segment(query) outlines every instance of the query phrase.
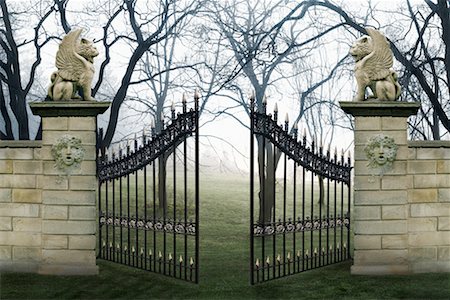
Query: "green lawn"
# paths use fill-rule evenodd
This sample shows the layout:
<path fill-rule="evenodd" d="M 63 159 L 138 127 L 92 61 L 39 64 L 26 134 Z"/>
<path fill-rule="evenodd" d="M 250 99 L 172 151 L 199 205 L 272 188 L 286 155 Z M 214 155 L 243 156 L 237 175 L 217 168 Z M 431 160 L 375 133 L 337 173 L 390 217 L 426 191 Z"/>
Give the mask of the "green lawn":
<path fill-rule="evenodd" d="M 100 276 L 78 277 L 66 277 L 46 276 L 31 274 L 0 274 L 0 299 L 183 299 L 342 299 L 384 299 L 388 298 L 429 299 L 450 299 L 450 274 L 425 274 L 406 276 L 352 276 L 349 272 L 351 263 L 347 262 L 314 270 L 254 286 L 248 285 L 248 214 L 248 177 L 238 175 L 221 177 L 201 174 L 201 205 L 200 284 L 197 285 L 108 262 L 99 260 Z"/>

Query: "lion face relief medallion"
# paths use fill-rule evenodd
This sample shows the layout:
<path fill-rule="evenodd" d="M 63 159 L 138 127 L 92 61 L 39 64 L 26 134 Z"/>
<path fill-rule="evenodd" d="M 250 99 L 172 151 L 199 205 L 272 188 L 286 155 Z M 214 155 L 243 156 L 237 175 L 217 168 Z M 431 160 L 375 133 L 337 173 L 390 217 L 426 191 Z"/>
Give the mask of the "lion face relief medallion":
<path fill-rule="evenodd" d="M 55 160 L 55 167 L 63 172 L 68 175 L 80 167 L 81 162 L 84 157 L 85 150 L 82 146 L 80 139 L 74 136 L 64 135 L 58 139 L 56 144 L 53 145 L 51 151 L 52 155 Z"/>
<path fill-rule="evenodd" d="M 390 137 L 383 134 L 379 134 L 369 138 L 364 149 L 366 156 L 368 160 L 368 167 L 380 175 L 382 175 L 391 169 L 393 163 L 396 158 L 398 147 L 395 143 L 394 139 Z"/>

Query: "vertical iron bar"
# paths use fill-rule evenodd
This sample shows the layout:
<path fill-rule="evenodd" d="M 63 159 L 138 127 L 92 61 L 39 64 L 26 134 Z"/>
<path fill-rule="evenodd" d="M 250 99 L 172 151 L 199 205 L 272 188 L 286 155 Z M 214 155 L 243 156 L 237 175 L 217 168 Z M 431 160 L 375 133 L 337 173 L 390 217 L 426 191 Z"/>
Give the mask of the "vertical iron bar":
<path fill-rule="evenodd" d="M 351 202 L 350 204 L 351 198 L 351 180 L 349 175 L 348 187 L 347 185 L 348 191 L 348 199 L 347 214 L 348 218 L 347 237 L 347 259 L 349 259 L 351 257 L 350 252 L 350 239 L 351 225 L 351 221 L 352 221 L 350 213 L 351 207 Z M 350 158 L 349 160 L 349 167 L 350 165 Z"/>
<path fill-rule="evenodd" d="M 147 166 L 144 166 L 143 170 L 144 174 L 144 183 L 143 181 L 144 189 L 144 227 L 148 220 L 147 211 Z M 144 229 L 144 269 L 147 270 L 148 262 L 147 263 L 148 257 L 148 249 L 147 245 L 148 241 L 147 234 L 147 230 Z"/>
<path fill-rule="evenodd" d="M 266 224 L 265 215 L 266 200 L 265 197 L 265 160 L 266 152 L 265 145 L 266 141 L 264 136 L 260 136 L 263 140 L 262 145 L 262 152 L 261 150 L 262 156 L 262 171 L 260 168 L 260 176 L 262 176 L 261 181 L 262 185 L 260 193 L 260 196 L 262 196 L 262 201 L 260 201 L 260 205 L 263 208 L 259 211 L 262 212 L 262 220 L 263 234 L 261 238 L 262 242 L 262 261 L 266 261 L 265 252 L 265 234 L 264 236 Z M 263 281 L 265 277 L 265 275 L 264 277 L 265 268 L 264 267 L 262 271 Z M 267 271 L 268 277 L 270 273 L 268 268 L 267 267 Z M 264 127 L 264 131 L 266 130 L 265 125 Z"/>
<path fill-rule="evenodd" d="M 176 277 L 176 262 L 177 258 L 176 243 L 176 233 L 175 229 L 176 223 L 176 143 L 174 143 L 173 150 L 173 224 L 173 250 L 174 256 L 173 254 L 174 260 L 173 259 L 174 266 L 173 271 L 173 277 Z"/>
<path fill-rule="evenodd" d="M 304 167 L 302 167 L 302 222 L 303 226 L 304 227 L 305 223 L 305 176 L 306 176 Z M 305 269 L 305 232 L 304 228 L 303 228 L 302 233 L 302 271 L 306 270 Z"/>
<path fill-rule="evenodd" d="M 250 100 L 250 160 L 250 284 L 254 285 L 254 268 L 255 264 L 254 249 L 254 100 L 253 95 Z M 257 281 L 259 281 L 259 275 L 257 267 Z"/>
<path fill-rule="evenodd" d="M 296 167 L 297 165 L 294 159 L 293 164 L 293 211 L 293 218 L 292 218 L 295 228 L 294 226 L 293 237 L 293 256 L 294 260 L 293 269 L 293 273 L 296 273 L 296 269 L 295 259 L 297 258 L 296 253 L 296 228 L 295 224 L 296 218 L 296 174 Z M 297 272 L 299 271 L 298 269 Z"/>
<path fill-rule="evenodd" d="M 284 154 L 284 172 L 283 191 L 283 225 L 286 226 L 286 208 L 287 210 L 286 203 L 286 194 L 287 190 L 286 186 L 287 182 L 286 180 L 287 174 L 287 156 L 288 155 Z M 286 232 L 283 232 L 283 276 L 286 275 Z"/>
<path fill-rule="evenodd" d="M 199 132 L 199 96 L 196 92 L 194 98 L 195 102 L 195 161 L 195 221 L 196 225 L 195 238 L 195 264 L 196 268 L 195 275 L 195 282 L 198 283 L 199 277 L 199 191 Z"/>
<path fill-rule="evenodd" d="M 152 173 L 153 185 L 153 224 L 155 224 L 157 220 L 156 219 L 156 160 L 152 162 L 153 168 L 152 166 L 153 175 Z M 153 271 L 156 272 L 156 253 L 157 255 L 156 248 L 157 241 L 156 236 L 156 231 L 157 230 L 153 229 L 153 252 L 151 258 L 153 258 Z M 151 265 L 151 260 L 150 263 Z"/>
<path fill-rule="evenodd" d="M 184 139 L 183 151 L 184 159 L 184 224 L 186 227 L 187 223 L 188 208 L 187 203 L 188 200 L 187 195 L 187 149 L 186 136 Z M 187 280 L 187 263 L 188 265 L 187 250 L 188 238 L 187 234 L 184 234 L 184 259 L 185 263 L 184 268 L 184 279 Z M 184 125 L 186 131 L 186 121 Z M 184 103 L 183 106 L 185 106 Z"/>
<path fill-rule="evenodd" d="M 127 252 L 128 260 L 128 265 L 130 264 L 131 254 L 130 256 L 131 250 L 131 237 L 130 226 L 129 226 L 131 218 L 130 215 L 130 181 L 129 174 L 127 174 L 127 219 L 128 223 L 127 228 L 127 248 L 128 254 Z M 127 151 L 127 154 L 129 154 L 129 151 Z M 129 149 L 129 148 L 130 147 L 126 148 Z"/>
<path fill-rule="evenodd" d="M 311 224 L 310 239 L 310 251 L 311 265 L 310 265 L 312 269 L 312 267 L 314 248 L 313 250 L 314 244 L 314 239 L 313 241 L 314 235 L 314 189 L 314 173 L 315 172 L 311 171 L 311 196 L 310 219 L 312 226 Z"/>
<path fill-rule="evenodd" d="M 139 250 L 139 236 L 138 221 L 139 219 L 138 214 L 139 216 L 138 208 L 139 204 L 138 189 L 138 178 L 139 170 L 136 170 L 135 173 L 135 219 L 136 223 L 135 228 L 135 234 L 136 240 L 135 242 L 136 252 L 134 253 L 137 259 L 138 256 Z M 136 265 L 138 265 L 138 261 L 136 258 Z M 136 150 L 136 145 L 135 147 L 135 152 Z M 135 141 L 136 143 L 138 142 L 136 141 Z"/>
<path fill-rule="evenodd" d="M 329 246 L 330 248 L 329 241 L 329 234 L 330 216 L 329 212 L 330 200 L 330 178 L 327 178 L 327 209 L 326 207 L 327 223 L 328 225 L 326 231 L 326 250 L 327 256 L 326 260 L 328 265 L 330 263 Z"/>
<path fill-rule="evenodd" d="M 108 181 L 109 180 L 105 181 L 106 194 L 105 195 L 105 208 L 106 220 L 105 224 L 106 230 L 106 234 L 105 241 L 106 239 L 105 246 L 105 258 L 108 260 L 110 260 L 108 248 L 109 246 L 109 228 L 108 221 L 109 215 L 108 208 L 109 210 L 108 203 L 109 205 L 108 192 Z"/>
<path fill-rule="evenodd" d="M 112 246 L 113 244 L 112 250 L 113 256 L 112 260 L 114 261 L 118 260 L 116 258 L 116 251 L 113 250 L 116 249 L 115 232 L 115 221 L 116 217 L 115 206 L 115 197 L 116 199 L 115 192 L 115 179 L 112 179 L 112 213 L 113 217 L 112 224 Z"/>
<path fill-rule="evenodd" d="M 337 262 L 336 261 L 336 250 L 337 238 L 336 233 L 337 235 L 336 228 L 337 230 L 336 225 L 337 203 L 337 182 L 335 179 L 334 184 L 334 221 L 334 230 L 333 248 L 333 263 Z"/>
<path fill-rule="evenodd" d="M 343 213 L 344 207 L 344 183 L 342 180 L 341 185 L 341 214 L 340 212 L 341 218 L 341 225 L 340 243 L 340 250 L 341 248 L 340 257 L 341 262 L 343 259 L 344 250 L 343 245 L 343 233 L 344 223 L 343 221 L 344 217 Z"/>
<path fill-rule="evenodd" d="M 272 201 L 273 205 L 272 210 L 273 208 L 273 212 L 272 214 L 273 216 L 272 220 L 273 224 L 275 230 L 273 236 L 272 234 L 273 240 L 272 238 L 273 246 L 273 265 L 272 270 L 273 274 L 273 278 L 276 278 L 276 247 L 277 234 L 276 233 L 276 221 L 277 223 L 276 216 L 276 147 L 274 143 L 272 143 L 273 165 L 273 187 L 272 185 L 273 190 Z M 275 138 L 275 131 L 274 133 L 274 140 Z"/>
<path fill-rule="evenodd" d="M 122 224 L 123 216 L 123 203 L 122 184 L 122 177 L 119 177 L 119 194 L 120 216 L 120 258 L 120 263 L 123 263 L 123 228 Z"/>
<path fill-rule="evenodd" d="M 101 192 L 102 184 L 102 183 L 99 179 L 98 186 L 98 208 L 100 215 L 98 222 L 99 222 L 99 240 L 98 238 L 99 243 L 98 250 L 99 250 L 98 254 L 100 258 L 104 258 L 102 254 L 102 233 L 103 227 L 101 223 L 100 224 L 101 215 L 105 215 L 102 212 L 102 204 L 101 206 L 102 199 Z"/>

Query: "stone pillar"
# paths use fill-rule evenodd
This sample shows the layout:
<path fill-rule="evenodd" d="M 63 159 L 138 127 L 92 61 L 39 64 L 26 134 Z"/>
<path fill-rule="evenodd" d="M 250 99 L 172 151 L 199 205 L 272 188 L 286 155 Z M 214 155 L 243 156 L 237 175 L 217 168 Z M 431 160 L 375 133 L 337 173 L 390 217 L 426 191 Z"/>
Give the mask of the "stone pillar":
<path fill-rule="evenodd" d="M 42 219 L 42 259 L 39 269 L 39 273 L 46 274 L 71 275 L 83 275 L 98 274 L 96 263 L 96 233 L 97 227 L 96 194 L 97 181 L 96 176 L 96 116 L 106 110 L 110 103 L 85 101 L 75 102 L 49 102 L 30 103 L 33 114 L 42 116 L 42 142 L 41 155 L 43 170 L 40 180 L 42 191 L 41 215 Z M 55 167 L 55 159 L 52 147 L 61 142 L 62 136 L 71 137 L 81 140 L 81 148 L 85 150 L 81 160 L 71 165 L 69 159 L 74 159 L 77 149 L 71 149 L 67 157 L 69 162 L 61 168 Z M 63 148 L 62 155 L 66 155 Z"/>
<path fill-rule="evenodd" d="M 412 178 L 408 175 L 407 168 L 409 153 L 407 141 L 407 118 L 416 113 L 420 105 L 419 103 L 394 102 L 340 102 L 341 108 L 347 113 L 355 116 L 354 151 L 355 155 L 354 172 L 354 207 L 352 217 L 352 224 L 354 232 L 354 263 L 351 269 L 351 274 L 400 274 L 409 272 L 408 259 L 408 218 L 409 214 L 408 197 L 408 189 L 412 183 Z M 380 134 L 392 138 L 397 146 L 397 153 L 391 167 L 381 172 L 374 168 L 368 166 L 369 160 L 364 149 L 370 138 Z"/>

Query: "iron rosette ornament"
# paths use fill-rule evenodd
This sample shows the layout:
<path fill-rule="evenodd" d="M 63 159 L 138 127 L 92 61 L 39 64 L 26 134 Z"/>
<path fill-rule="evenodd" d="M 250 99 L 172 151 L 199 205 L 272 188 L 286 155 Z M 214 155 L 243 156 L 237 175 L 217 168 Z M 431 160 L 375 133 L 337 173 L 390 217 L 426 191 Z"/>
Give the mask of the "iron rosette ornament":
<path fill-rule="evenodd" d="M 81 139 L 74 136 L 68 135 L 64 135 L 58 139 L 56 143 L 52 146 L 51 153 L 55 161 L 55 168 L 61 171 L 67 175 L 69 175 L 79 168 L 82 161 L 84 157 L 85 150 L 82 146 Z"/>
<path fill-rule="evenodd" d="M 392 165 L 396 158 L 398 147 L 395 142 L 393 138 L 382 134 L 377 134 L 379 135 L 372 136 L 367 142 L 364 149 L 366 156 L 368 160 L 368 167 L 377 175 L 384 175 L 388 171 L 392 169 Z"/>

